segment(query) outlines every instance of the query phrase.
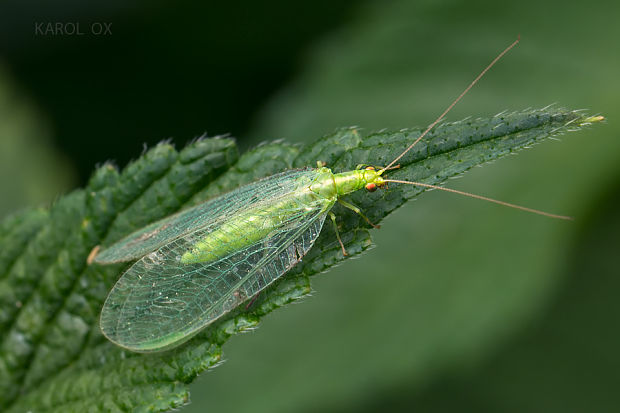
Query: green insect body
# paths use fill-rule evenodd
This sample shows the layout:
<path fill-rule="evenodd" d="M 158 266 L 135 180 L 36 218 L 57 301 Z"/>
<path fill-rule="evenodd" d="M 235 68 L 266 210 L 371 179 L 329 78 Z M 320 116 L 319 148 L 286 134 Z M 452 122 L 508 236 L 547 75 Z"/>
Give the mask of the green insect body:
<path fill-rule="evenodd" d="M 101 252 L 94 260 L 100 263 L 120 262 L 140 258 L 121 277 L 109 294 L 103 307 L 100 322 L 104 335 L 121 347 L 140 352 L 165 350 L 183 343 L 209 324 L 266 288 L 298 262 L 309 251 L 320 232 L 326 216 L 339 197 L 366 187 L 370 189 L 384 185 L 382 172 L 369 168 L 334 174 L 330 169 L 324 168 L 289 171 L 266 178 L 164 219 L 132 234 Z"/>
<path fill-rule="evenodd" d="M 334 174 L 327 168 L 321 168 L 314 171 L 317 175 L 312 183 L 295 190 L 286 197 L 276 200 L 274 204 L 259 208 L 255 207 L 224 223 L 216 230 L 208 234 L 191 249 L 181 256 L 181 264 L 204 263 L 219 259 L 249 244 L 264 238 L 283 224 L 289 217 L 304 209 L 310 209 L 321 203 L 325 212 L 332 208 L 338 197 L 360 189 L 370 183 L 382 182 L 382 178 L 373 170 L 358 170 Z"/>

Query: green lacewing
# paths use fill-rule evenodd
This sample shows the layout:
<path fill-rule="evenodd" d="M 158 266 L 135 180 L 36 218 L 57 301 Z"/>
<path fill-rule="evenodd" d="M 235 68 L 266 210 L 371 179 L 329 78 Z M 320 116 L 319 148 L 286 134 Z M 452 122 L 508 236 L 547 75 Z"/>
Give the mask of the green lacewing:
<path fill-rule="evenodd" d="M 326 167 L 290 170 L 265 178 L 146 226 L 100 252 L 95 250 L 89 260 L 102 264 L 137 260 L 120 278 L 110 292 L 103 306 L 100 319 L 101 330 L 107 338 L 121 347 L 138 352 L 160 351 L 176 347 L 222 316 L 258 294 L 300 261 L 317 239 L 327 216 L 336 224 L 335 217 L 330 211 L 337 201 L 368 220 L 359 209 L 343 200 L 343 196 L 361 189 L 373 191 L 389 182 L 409 184 L 449 191 L 557 218 L 567 218 L 441 187 L 413 182 L 385 179 L 384 174 L 432 129 L 484 74 L 506 53 L 520 41 L 516 40 L 493 60 L 465 90 L 404 152 L 383 168 L 364 167 L 336 174 Z M 344 255 L 346 251 L 335 228 Z"/>

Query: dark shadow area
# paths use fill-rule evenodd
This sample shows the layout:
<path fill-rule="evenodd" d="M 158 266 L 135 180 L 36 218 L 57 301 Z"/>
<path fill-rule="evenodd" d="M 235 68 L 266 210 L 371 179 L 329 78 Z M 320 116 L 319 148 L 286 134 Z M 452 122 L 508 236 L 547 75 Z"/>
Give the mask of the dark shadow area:
<path fill-rule="evenodd" d="M 5 3 L 0 11 L 0 56 L 19 86 L 31 96 L 47 115 L 52 125 L 57 146 L 75 162 L 82 186 L 96 164 L 111 159 L 122 166 L 139 154 L 144 144 L 151 146 L 164 139 L 173 138 L 177 147 L 205 132 L 212 135 L 229 133 L 242 139 L 256 110 L 266 98 L 283 85 L 296 72 L 305 48 L 345 18 L 352 2 L 331 2 L 321 0 L 309 3 L 279 1 L 270 3 L 254 2 L 90 2 L 86 5 L 70 2 L 50 4 L 34 1 Z M 57 31 L 56 23 L 65 25 Z M 74 28 L 78 23 L 81 36 Z"/>

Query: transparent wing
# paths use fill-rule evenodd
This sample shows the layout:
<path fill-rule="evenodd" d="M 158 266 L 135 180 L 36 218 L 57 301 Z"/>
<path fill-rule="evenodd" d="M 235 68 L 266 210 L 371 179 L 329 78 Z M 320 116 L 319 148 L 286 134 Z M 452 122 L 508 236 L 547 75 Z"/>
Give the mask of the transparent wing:
<path fill-rule="evenodd" d="M 158 221 L 147 226 L 131 234 L 100 252 L 96 257 L 94 261 L 102 264 L 135 260 L 154 251 L 175 239 L 198 229 L 217 226 L 221 222 L 237 214 L 240 210 L 255 207 L 261 203 L 266 203 L 292 192 L 300 185 L 311 182 L 316 175 L 315 171 L 311 169 L 303 169 L 286 171 L 254 182 Z"/>
<path fill-rule="evenodd" d="M 179 257 L 194 245 L 195 241 L 208 233 L 205 229 L 178 238 L 136 262 L 119 280 L 107 298 L 101 313 L 101 329 L 110 340 L 125 348 L 136 351 L 158 351 L 181 344 L 207 325 L 265 288 L 299 261 L 309 250 L 320 233 L 327 212 L 333 204 L 324 200 L 299 209 L 266 237 L 214 262 L 193 264 L 180 264 Z"/>

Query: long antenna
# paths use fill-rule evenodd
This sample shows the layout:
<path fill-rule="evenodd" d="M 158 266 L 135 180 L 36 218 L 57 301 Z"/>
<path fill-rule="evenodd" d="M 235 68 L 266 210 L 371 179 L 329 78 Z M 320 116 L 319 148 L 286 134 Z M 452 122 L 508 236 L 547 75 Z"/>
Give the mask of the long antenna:
<path fill-rule="evenodd" d="M 572 217 L 553 214 L 538 210 L 490 198 L 453 189 L 430 184 L 397 180 L 386 179 L 383 181 L 404 184 L 408 184 L 427 188 L 443 190 L 444 191 L 466 196 L 473 198 L 482 200 L 513 208 L 532 213 L 558 219 L 569 220 L 573 220 Z"/>
<path fill-rule="evenodd" d="M 520 34 L 519 37 L 509 46 L 500 53 L 470 84 L 452 103 L 434 122 L 430 124 L 424 132 L 404 151 L 389 164 L 384 168 L 378 171 L 379 175 L 392 166 L 397 162 L 419 142 L 435 125 L 440 122 L 443 118 L 461 99 L 486 73 L 492 67 L 509 51 L 519 43 L 520 39 Z"/>

